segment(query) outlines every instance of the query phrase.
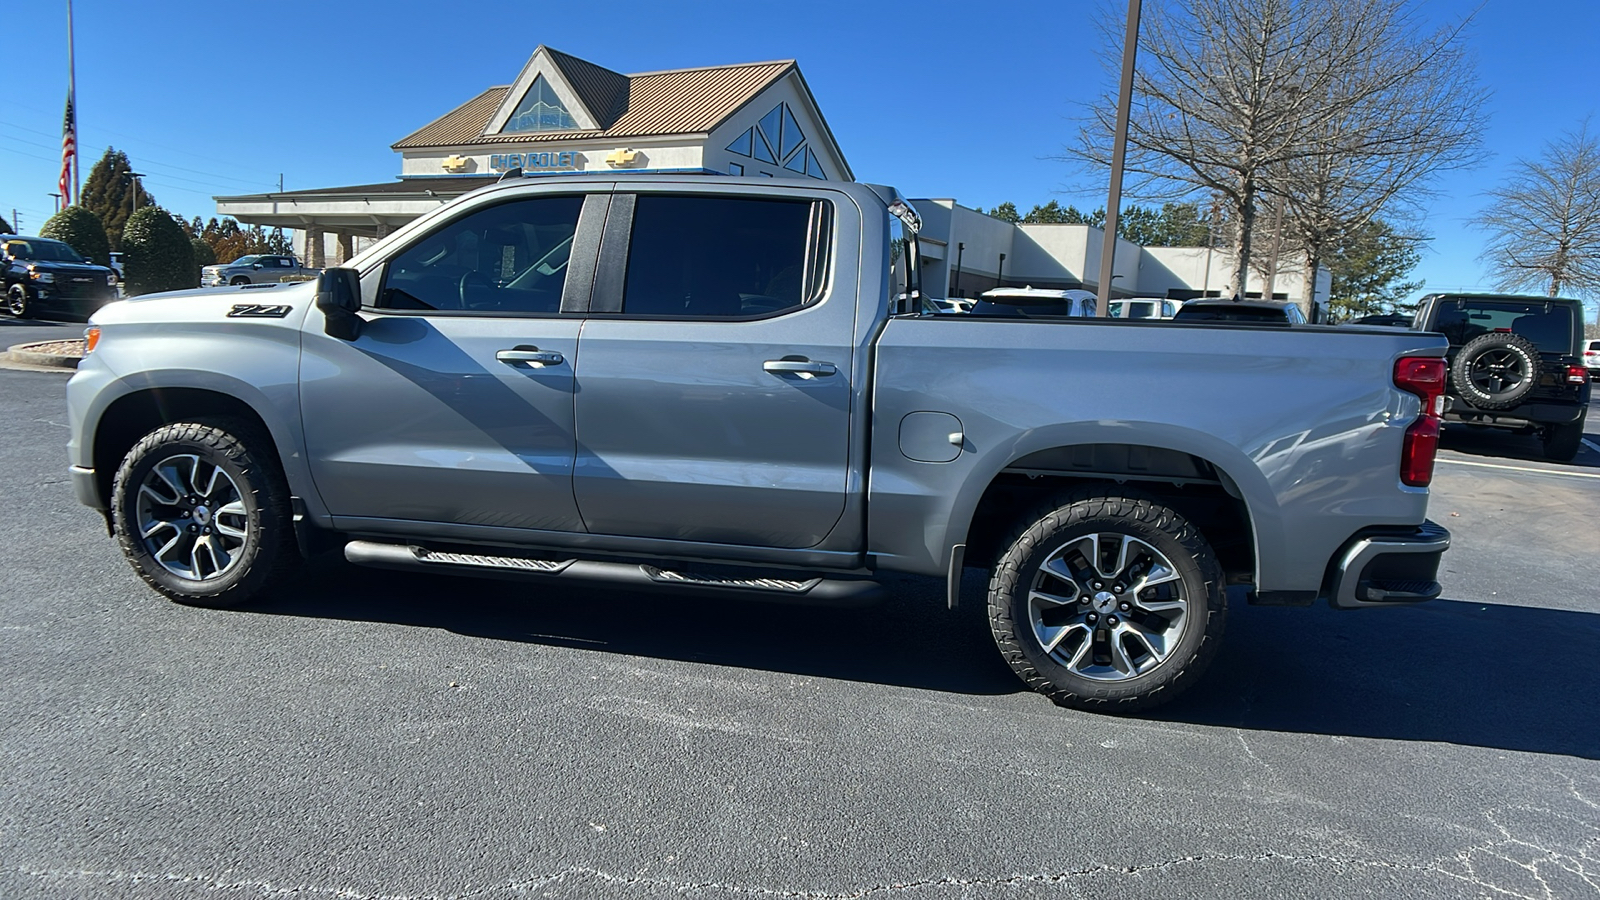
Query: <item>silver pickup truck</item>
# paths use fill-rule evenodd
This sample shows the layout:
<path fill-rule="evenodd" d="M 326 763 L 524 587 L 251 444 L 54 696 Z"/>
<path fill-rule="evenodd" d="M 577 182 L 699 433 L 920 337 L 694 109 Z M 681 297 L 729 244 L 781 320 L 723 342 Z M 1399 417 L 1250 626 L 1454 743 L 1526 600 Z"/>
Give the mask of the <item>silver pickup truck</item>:
<path fill-rule="evenodd" d="M 987 616 L 998 650 L 1025 683 L 1065 706 L 1129 711 L 1169 700 L 1199 677 L 1223 635 L 1229 585 L 1256 603 L 1354 608 L 1431 600 L 1448 533 L 1425 519 L 1444 379 L 1442 336 L 1402 330 L 925 314 L 920 309 L 916 212 L 891 189 L 855 184 L 697 176 L 509 178 L 421 217 L 315 283 L 259 285 L 140 297 L 105 307 L 92 319 L 89 354 L 69 384 L 71 475 L 81 502 L 102 511 L 128 559 L 152 588 L 184 604 L 235 605 L 274 587 L 300 557 L 338 546 L 352 563 L 415 571 L 704 591 L 795 602 L 854 603 L 874 593 L 878 572 L 915 573 L 944 579 L 954 607 L 964 566 L 988 570 Z"/>
<path fill-rule="evenodd" d="M 201 268 L 201 287 L 209 287 L 223 285 L 233 285 L 275 283 L 285 280 L 298 281 L 318 274 L 321 270 L 304 267 L 294 256 L 267 254 L 263 255 L 247 255 L 234 260 L 230 263 L 206 266 Z"/>

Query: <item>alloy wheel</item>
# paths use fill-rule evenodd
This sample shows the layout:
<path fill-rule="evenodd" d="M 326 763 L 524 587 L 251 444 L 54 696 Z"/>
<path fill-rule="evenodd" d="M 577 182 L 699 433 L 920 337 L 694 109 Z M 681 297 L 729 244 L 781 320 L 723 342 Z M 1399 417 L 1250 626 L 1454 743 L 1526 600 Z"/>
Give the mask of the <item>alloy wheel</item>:
<path fill-rule="evenodd" d="M 166 457 L 149 470 L 138 488 L 136 515 L 139 537 L 148 553 L 170 573 L 186 580 L 203 581 L 220 577 L 236 565 L 250 539 L 248 512 L 238 485 L 222 468 L 190 453 Z"/>

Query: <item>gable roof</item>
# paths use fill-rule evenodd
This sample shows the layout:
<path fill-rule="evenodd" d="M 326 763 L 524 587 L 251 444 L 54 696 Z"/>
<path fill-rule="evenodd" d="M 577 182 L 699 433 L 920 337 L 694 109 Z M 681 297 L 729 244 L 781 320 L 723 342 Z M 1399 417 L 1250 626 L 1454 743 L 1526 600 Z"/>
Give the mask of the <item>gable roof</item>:
<path fill-rule="evenodd" d="M 469 143 L 546 142 L 602 137 L 619 139 L 707 133 L 766 88 L 798 67 L 793 59 L 622 75 L 541 45 L 600 125 L 599 129 L 482 134 L 512 86 L 506 84 L 486 90 L 440 118 L 391 145 L 396 150 L 456 146 Z"/>

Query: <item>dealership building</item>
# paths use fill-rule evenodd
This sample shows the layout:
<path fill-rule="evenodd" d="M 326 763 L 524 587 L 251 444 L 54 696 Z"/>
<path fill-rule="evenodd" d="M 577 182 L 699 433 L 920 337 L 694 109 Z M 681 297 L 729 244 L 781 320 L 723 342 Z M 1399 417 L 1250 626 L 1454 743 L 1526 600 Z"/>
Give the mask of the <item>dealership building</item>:
<path fill-rule="evenodd" d="M 849 181 L 856 178 L 794 60 L 785 60 L 624 74 L 540 45 L 511 84 L 490 87 L 390 146 L 401 156 L 399 178 L 379 183 L 215 198 L 219 213 L 247 224 L 294 229 L 301 257 L 312 266 L 337 265 L 394 229 L 516 168 L 526 173 L 665 172 Z M 1096 290 L 1104 231 L 1089 225 L 1007 223 L 945 199 L 913 200 L 923 218 L 924 287 L 931 296 L 973 296 L 999 284 Z M 1230 267 L 1226 255 L 1203 248 L 1142 248 L 1119 238 L 1112 295 L 1189 298 L 1220 293 Z M 1282 260 L 1271 293 L 1282 299 L 1307 300 L 1304 281 L 1293 258 Z M 1328 297 L 1326 271 L 1318 278 L 1317 300 Z M 1252 280 L 1248 291 L 1258 296 L 1263 287 Z"/>

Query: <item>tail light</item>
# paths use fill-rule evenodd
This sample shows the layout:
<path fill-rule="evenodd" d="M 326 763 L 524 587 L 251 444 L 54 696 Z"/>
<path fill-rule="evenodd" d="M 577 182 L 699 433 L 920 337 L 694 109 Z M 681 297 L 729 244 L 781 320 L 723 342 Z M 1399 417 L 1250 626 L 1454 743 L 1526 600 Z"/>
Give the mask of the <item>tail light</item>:
<path fill-rule="evenodd" d="M 1395 365 L 1393 380 L 1396 386 L 1421 398 L 1421 412 L 1404 434 L 1400 473 L 1401 481 L 1408 486 L 1427 487 L 1431 481 L 1438 444 L 1441 418 L 1443 412 L 1446 371 L 1445 360 L 1437 357 L 1403 357 Z"/>
<path fill-rule="evenodd" d="M 1568 366 L 1566 370 L 1566 382 L 1570 384 L 1584 384 L 1589 378 L 1586 367 L 1582 366 Z"/>

